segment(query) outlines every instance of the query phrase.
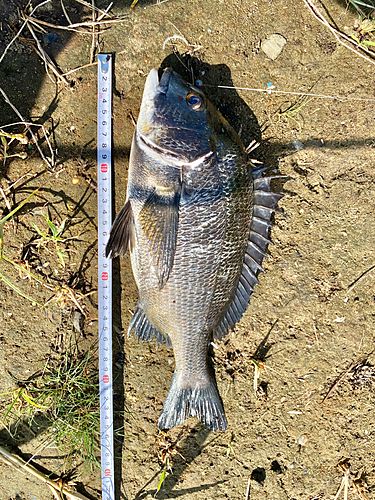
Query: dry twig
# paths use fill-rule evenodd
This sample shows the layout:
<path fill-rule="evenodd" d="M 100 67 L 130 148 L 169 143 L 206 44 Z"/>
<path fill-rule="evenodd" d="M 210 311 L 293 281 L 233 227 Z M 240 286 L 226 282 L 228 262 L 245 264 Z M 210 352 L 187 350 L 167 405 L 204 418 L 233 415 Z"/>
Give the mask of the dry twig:
<path fill-rule="evenodd" d="M 57 30 L 62 30 L 75 32 L 80 34 L 91 35 L 91 30 L 87 29 L 88 30 L 81 30 L 76 27 L 71 27 L 77 25 L 58 25 L 39 19 L 35 18 L 31 16 L 24 16 L 23 18 L 36 26 L 40 29 L 44 26 Z"/>
<path fill-rule="evenodd" d="M 95 66 L 97 65 L 97 61 L 94 61 L 94 62 L 83 65 L 76 68 L 74 68 L 66 72 L 63 76 L 67 76 L 78 71 L 88 67 Z"/>
<path fill-rule="evenodd" d="M 249 478 L 248 480 L 246 492 L 245 496 L 245 500 L 250 500 L 250 493 L 251 489 L 250 491 L 251 485 L 251 479 Z"/>
<path fill-rule="evenodd" d="M 48 68 L 53 72 L 57 79 L 61 81 L 69 87 L 70 83 L 50 57 L 44 50 L 38 38 L 35 33 L 34 29 L 32 27 L 30 22 L 27 22 L 27 26 L 30 32 L 36 43 L 36 48 L 33 46 L 34 49 L 43 61 L 45 65 L 46 72 L 50 79 L 54 82 L 52 78 L 50 77 L 49 73 Z"/>
<path fill-rule="evenodd" d="M 89 29 L 86 31 L 78 31 L 83 34 L 87 34 L 91 35 L 91 29 L 93 26 L 97 27 L 101 25 L 109 25 L 123 22 L 127 19 L 123 17 L 117 18 L 113 18 L 106 20 L 101 18 L 94 21 L 86 21 L 72 24 L 68 25 L 58 25 L 42 20 L 36 18 L 29 15 L 24 15 L 25 21 L 30 21 L 38 24 L 56 29 L 72 31 L 77 31 L 78 28 L 83 28 L 87 27 Z"/>
<path fill-rule="evenodd" d="M 72 22 L 69 16 L 65 7 L 64 1 L 62 0 L 60 0 L 62 10 L 64 14 L 64 15 L 67 20 L 69 24 L 72 24 Z"/>
<path fill-rule="evenodd" d="M 349 483 L 350 479 L 350 471 L 349 467 L 340 467 L 343 471 L 343 476 L 339 487 L 334 498 L 334 500 L 338 500 L 339 496 L 343 490 L 344 496 L 344 500 L 348 500 Z"/>
<path fill-rule="evenodd" d="M 332 393 L 350 372 L 352 369 L 358 365 L 365 363 L 373 352 L 372 350 L 370 353 L 350 363 L 350 365 L 339 374 L 329 388 L 322 401 L 321 400 L 321 404 L 323 404 L 331 393 Z"/>
<path fill-rule="evenodd" d="M 310 11 L 316 19 L 329 29 L 333 34 L 338 42 L 345 47 L 358 55 L 363 58 L 368 62 L 375 64 L 375 60 L 373 52 L 369 50 L 365 47 L 359 44 L 353 39 L 341 31 L 335 26 L 327 20 L 312 0 L 303 0 L 305 4 Z"/>
<path fill-rule="evenodd" d="M 11 453 L 0 445 L 0 458 L 7 464 L 24 473 L 29 473 L 49 486 L 55 497 L 60 500 L 66 498 L 69 500 L 87 500 L 87 497 L 77 492 L 73 491 L 60 479 L 56 481 L 52 480 L 34 467 L 19 457 Z"/>
<path fill-rule="evenodd" d="M 0 186 L 0 193 L 4 200 L 6 206 L 9 212 L 12 210 L 9 200 L 8 200 L 4 191 L 1 185 Z"/>
<path fill-rule="evenodd" d="M 13 44 L 18 38 L 26 26 L 27 22 L 25 19 L 24 21 L 20 28 L 16 34 L 8 44 L 0 58 L 0 65 L 8 51 Z M 50 0 L 45 0 L 42 2 L 34 7 L 30 14 L 30 16 L 32 16 L 38 8 L 52 1 Z"/>
<path fill-rule="evenodd" d="M 26 127 L 29 132 L 38 151 L 41 157 L 45 162 L 49 169 L 53 167 L 55 163 L 55 156 L 45 128 L 42 124 L 28 123 L 30 122 L 25 121 L 22 115 L 16 107 L 9 99 L 7 95 L 4 90 L 0 86 L 0 92 L 3 98 L 8 105 L 12 108 L 16 115 L 20 118 L 21 122 L 17 122 L 16 124 L 22 124 Z M 31 128 L 32 126 L 36 126 L 41 128 L 43 132 L 44 136 L 49 148 L 51 156 L 50 157 L 46 157 L 39 145 L 39 142 L 37 137 L 34 133 Z"/>
<path fill-rule="evenodd" d="M 332 393 L 332 391 L 336 389 L 340 383 L 348 374 L 355 364 L 353 361 L 348 367 L 339 374 L 329 388 L 322 401 L 321 400 L 321 404 L 323 404 L 331 393 Z"/>
<path fill-rule="evenodd" d="M 101 19 L 106 16 L 110 17 L 110 14 L 108 14 L 108 11 L 112 8 L 113 4 L 113 2 L 111 2 L 108 7 L 104 10 L 101 9 L 95 6 L 94 9 L 96 12 L 100 13 L 100 15 L 98 19 Z M 80 4 L 89 8 L 92 8 L 92 5 L 84 0 L 76 0 L 76 2 L 80 3 Z"/>
<path fill-rule="evenodd" d="M 92 4 L 92 19 L 93 23 L 92 28 L 92 39 L 90 51 L 90 57 L 89 62 L 92 63 L 94 62 L 96 49 L 98 45 L 98 34 L 96 30 L 96 25 L 95 23 L 97 19 L 96 18 L 95 4 L 95 0 L 91 0 Z"/>
<path fill-rule="evenodd" d="M 351 483 L 353 485 L 360 499 L 361 500 L 369 500 L 366 492 L 367 486 L 365 482 L 361 473 L 353 473 L 351 469 L 351 465 L 348 459 L 343 459 L 338 465 L 343 474 L 342 480 L 334 498 L 334 500 L 338 500 L 341 492 L 343 491 L 344 496 L 344 500 L 348 500 L 349 488 Z"/>
<path fill-rule="evenodd" d="M 64 76 L 67 76 L 73 73 L 89 67 L 96 66 L 98 65 L 97 61 L 94 61 L 94 62 L 86 64 L 83 65 L 76 68 L 74 68 L 65 73 L 64 72 Z M 123 54 L 127 53 L 127 49 L 126 49 L 116 53 L 116 57 L 118 57 Z"/>
<path fill-rule="evenodd" d="M 371 266 L 368 269 L 361 273 L 361 275 L 357 278 L 349 285 L 348 290 L 348 295 L 358 283 L 372 271 L 375 269 L 375 264 Z"/>

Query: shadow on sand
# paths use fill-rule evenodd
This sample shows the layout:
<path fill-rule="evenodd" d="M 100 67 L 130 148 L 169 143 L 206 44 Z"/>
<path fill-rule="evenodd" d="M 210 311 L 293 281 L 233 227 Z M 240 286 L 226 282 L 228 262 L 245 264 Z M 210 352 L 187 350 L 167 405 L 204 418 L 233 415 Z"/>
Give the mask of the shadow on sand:
<path fill-rule="evenodd" d="M 199 423 L 191 429 L 185 439 L 178 445 L 178 453 L 173 459 L 173 471 L 165 479 L 159 492 L 157 494 L 155 489 L 146 489 L 148 485 L 156 479 L 161 474 L 162 469 L 152 476 L 135 496 L 133 500 L 142 500 L 149 496 L 160 499 L 165 500 L 169 498 L 177 498 L 189 495 L 193 493 L 201 492 L 203 498 L 209 498 L 210 494 L 204 492 L 217 485 L 226 482 L 226 480 L 220 480 L 210 483 L 200 484 L 190 488 L 174 489 L 179 483 L 185 470 L 197 459 L 207 444 L 205 444 L 206 438 L 210 435 L 210 431 L 205 428 Z"/>

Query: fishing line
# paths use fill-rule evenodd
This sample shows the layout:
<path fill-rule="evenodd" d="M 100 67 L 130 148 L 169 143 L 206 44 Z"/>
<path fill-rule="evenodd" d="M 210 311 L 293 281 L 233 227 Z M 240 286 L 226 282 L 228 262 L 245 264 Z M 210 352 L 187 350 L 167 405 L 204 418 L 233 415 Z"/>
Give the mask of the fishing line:
<path fill-rule="evenodd" d="M 198 86 L 216 88 L 234 90 L 244 91 L 248 91 L 264 93 L 269 95 L 273 94 L 286 95 L 293 95 L 297 96 L 310 97 L 333 100 L 352 101 L 375 102 L 375 98 L 357 97 L 351 97 L 336 95 L 332 95 L 320 94 L 307 92 L 289 91 L 277 90 L 271 87 L 264 89 L 258 88 L 242 87 L 219 85 L 202 84 Z"/>

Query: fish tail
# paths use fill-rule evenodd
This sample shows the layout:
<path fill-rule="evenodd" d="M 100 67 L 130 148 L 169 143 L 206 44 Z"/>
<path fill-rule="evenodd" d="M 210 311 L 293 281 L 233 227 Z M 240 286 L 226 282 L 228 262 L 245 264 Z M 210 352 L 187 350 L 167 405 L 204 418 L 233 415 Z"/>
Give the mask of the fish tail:
<path fill-rule="evenodd" d="M 224 431 L 227 427 L 227 423 L 221 399 L 214 379 L 210 378 L 205 386 L 193 387 L 181 387 L 178 382 L 176 375 L 173 378 L 171 388 L 164 404 L 163 411 L 159 419 L 158 424 L 159 429 L 164 430 L 169 429 L 182 423 L 191 416 L 197 417 L 207 428 L 213 431 Z"/>

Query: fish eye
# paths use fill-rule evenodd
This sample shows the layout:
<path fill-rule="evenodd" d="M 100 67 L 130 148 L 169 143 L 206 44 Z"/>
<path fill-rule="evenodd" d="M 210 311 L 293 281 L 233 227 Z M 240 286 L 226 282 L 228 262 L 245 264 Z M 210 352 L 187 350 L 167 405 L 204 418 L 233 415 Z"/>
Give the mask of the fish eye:
<path fill-rule="evenodd" d="M 203 99 L 200 95 L 193 93 L 189 93 L 186 97 L 187 104 L 194 110 L 200 110 L 203 106 Z"/>

